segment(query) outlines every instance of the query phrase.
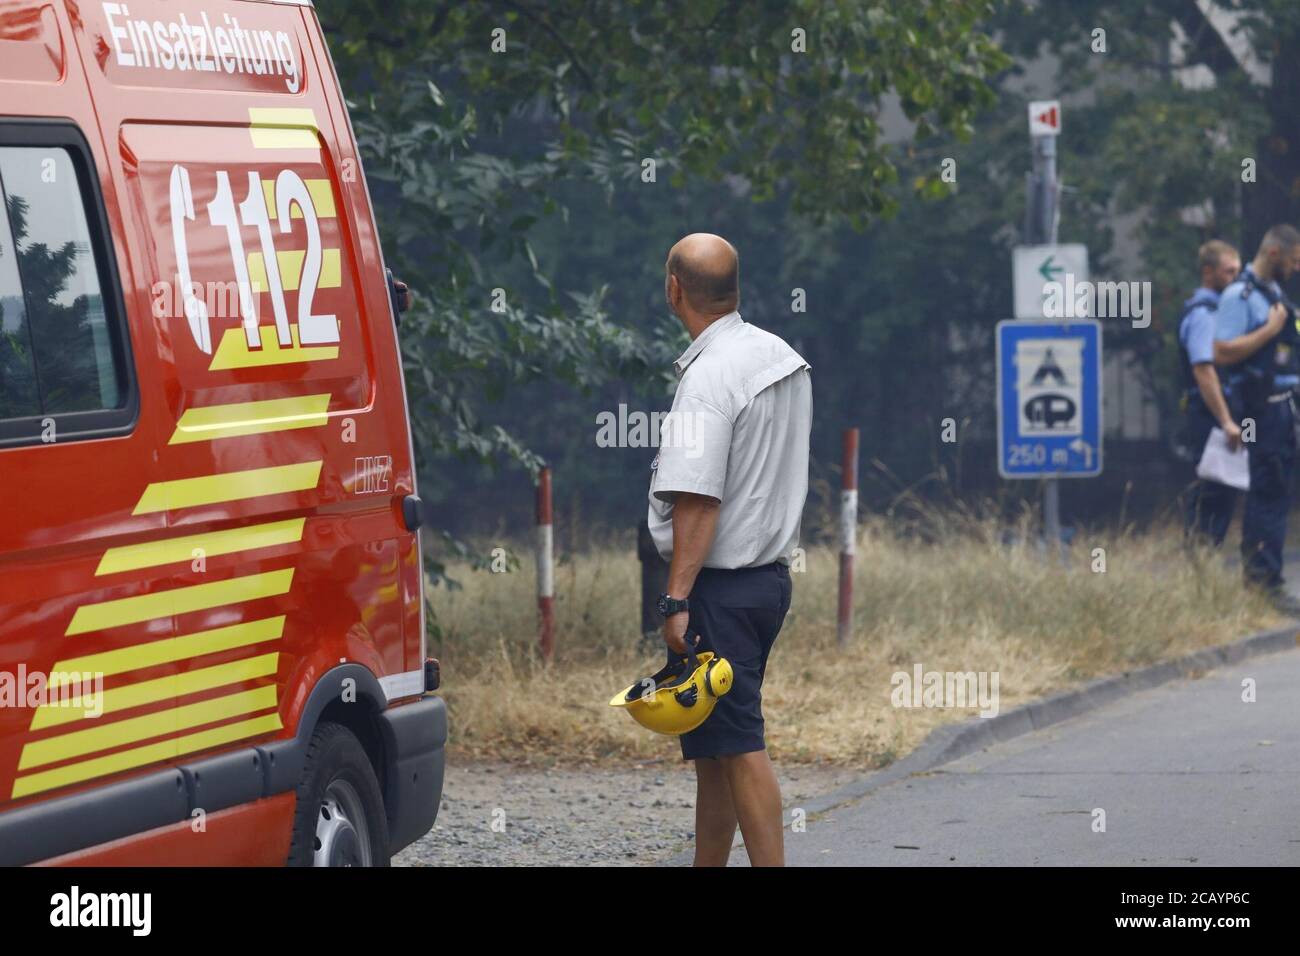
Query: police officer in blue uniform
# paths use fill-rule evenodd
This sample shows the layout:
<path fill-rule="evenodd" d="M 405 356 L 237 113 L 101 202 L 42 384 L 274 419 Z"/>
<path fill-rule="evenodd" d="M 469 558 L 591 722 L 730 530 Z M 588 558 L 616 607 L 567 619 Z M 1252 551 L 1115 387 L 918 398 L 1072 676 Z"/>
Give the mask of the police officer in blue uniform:
<path fill-rule="evenodd" d="M 1184 303 L 1178 329 L 1182 363 L 1187 437 L 1195 462 L 1199 462 L 1212 430 L 1216 425 L 1222 429 L 1230 447 L 1235 448 L 1240 445 L 1241 429 L 1231 415 L 1215 364 L 1215 312 L 1221 293 L 1241 271 L 1240 257 L 1232 246 L 1220 240 L 1209 240 L 1197 251 L 1201 285 Z M 1216 482 L 1196 479 L 1189 490 L 1185 512 L 1185 529 L 1189 542 L 1219 546 L 1225 538 L 1237 502 L 1237 489 Z"/>
<path fill-rule="evenodd" d="M 1300 338 L 1295 312 L 1279 285 L 1300 268 L 1300 231 L 1282 223 L 1267 230 L 1254 259 L 1222 293 L 1215 315 L 1215 336 L 1222 344 L 1262 328 L 1281 311 L 1284 317 L 1279 333 L 1266 339 L 1263 345 L 1245 354 L 1236 351 L 1223 355 L 1231 410 L 1241 424 L 1249 455 L 1250 486 L 1243 515 L 1242 554 L 1246 582 L 1265 588 L 1286 609 L 1295 610 L 1283 589 L 1283 550 L 1296 461 L 1295 416 L 1293 391 L 1300 383 Z"/>

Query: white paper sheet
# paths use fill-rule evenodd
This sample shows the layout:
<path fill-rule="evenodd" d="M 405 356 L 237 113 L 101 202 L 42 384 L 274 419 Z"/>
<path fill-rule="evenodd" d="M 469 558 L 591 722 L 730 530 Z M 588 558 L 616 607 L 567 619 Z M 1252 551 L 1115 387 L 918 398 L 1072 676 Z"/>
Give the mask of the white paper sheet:
<path fill-rule="evenodd" d="M 1202 456 L 1196 470 L 1197 477 L 1244 491 L 1249 489 L 1249 471 L 1246 443 L 1241 444 L 1235 452 L 1229 450 L 1225 434 L 1221 428 L 1215 427 L 1211 431 Z"/>

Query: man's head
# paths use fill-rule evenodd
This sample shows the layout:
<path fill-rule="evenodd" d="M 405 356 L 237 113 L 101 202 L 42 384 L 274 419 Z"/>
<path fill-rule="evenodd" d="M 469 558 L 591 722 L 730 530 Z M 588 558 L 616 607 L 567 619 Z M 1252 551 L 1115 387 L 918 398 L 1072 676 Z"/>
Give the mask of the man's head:
<path fill-rule="evenodd" d="M 1202 286 L 1221 293 L 1242 270 L 1238 252 L 1229 244 L 1221 240 L 1214 239 L 1206 242 L 1200 246 L 1198 253 L 1198 262 Z"/>
<path fill-rule="evenodd" d="M 1270 228 L 1262 239 L 1256 259 L 1256 271 L 1263 279 L 1285 281 L 1295 272 L 1300 269 L 1300 231 L 1288 224 L 1279 224 Z"/>
<path fill-rule="evenodd" d="M 693 336 L 715 319 L 736 310 L 739 301 L 738 254 L 733 246 L 721 237 L 706 233 L 693 233 L 681 239 L 671 248 L 666 263 L 665 294 L 669 306 Z"/>

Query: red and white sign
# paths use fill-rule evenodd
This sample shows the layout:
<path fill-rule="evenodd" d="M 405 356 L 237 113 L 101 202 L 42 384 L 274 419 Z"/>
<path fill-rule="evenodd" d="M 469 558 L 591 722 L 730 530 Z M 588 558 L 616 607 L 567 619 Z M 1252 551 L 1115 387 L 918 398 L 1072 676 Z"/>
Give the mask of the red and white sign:
<path fill-rule="evenodd" d="M 1031 101 L 1028 107 L 1029 131 L 1031 136 L 1054 136 L 1060 134 L 1061 126 L 1061 112 L 1058 99 L 1050 101 Z"/>

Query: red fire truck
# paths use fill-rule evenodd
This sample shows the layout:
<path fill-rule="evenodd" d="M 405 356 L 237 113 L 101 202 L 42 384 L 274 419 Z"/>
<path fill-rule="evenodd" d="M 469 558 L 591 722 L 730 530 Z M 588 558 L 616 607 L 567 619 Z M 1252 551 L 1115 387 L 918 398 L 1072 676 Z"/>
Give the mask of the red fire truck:
<path fill-rule="evenodd" d="M 435 662 L 425 659 L 419 509 L 398 341 L 399 287 L 386 272 L 354 134 L 311 3 L 243 0 L 0 0 L 0 571 L 0 864 L 380 865 L 432 827 L 442 787 L 446 718 Z"/>

